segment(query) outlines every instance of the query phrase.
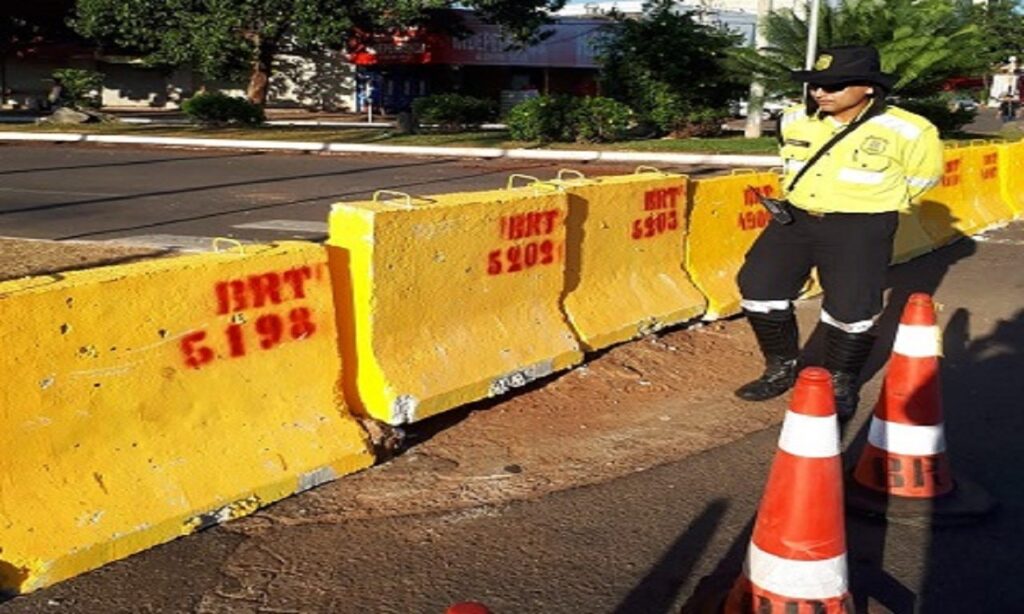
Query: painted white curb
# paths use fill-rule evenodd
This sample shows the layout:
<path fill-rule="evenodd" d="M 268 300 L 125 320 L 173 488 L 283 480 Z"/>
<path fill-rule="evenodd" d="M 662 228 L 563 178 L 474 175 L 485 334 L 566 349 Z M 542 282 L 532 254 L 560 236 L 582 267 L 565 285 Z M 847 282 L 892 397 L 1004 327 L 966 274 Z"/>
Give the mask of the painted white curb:
<path fill-rule="evenodd" d="M 426 156 L 438 155 L 452 157 L 495 158 L 503 157 L 500 149 L 488 148 L 456 147 L 402 146 L 379 145 L 354 143 L 331 143 L 326 145 L 326 151 L 338 153 L 369 153 Z"/>
<path fill-rule="evenodd" d="M 263 125 L 286 127 L 292 126 L 305 127 L 366 128 L 382 129 L 396 127 L 390 122 L 359 122 L 324 120 L 270 120 L 263 122 Z M 127 117 L 121 117 L 119 121 L 126 124 L 148 125 L 187 126 L 195 125 L 190 120 L 177 118 L 160 119 Z"/>
<path fill-rule="evenodd" d="M 775 167 L 781 165 L 781 159 L 775 156 L 737 155 L 579 150 L 511 149 L 459 147 L 403 146 L 348 143 L 328 143 L 289 141 L 155 137 L 61 133 L 38 133 L 0 132 L 0 141 L 69 142 L 88 142 L 114 144 L 155 145 L 189 147 L 299 151 L 315 152 L 319 151 L 340 153 L 456 157 L 588 162 L 598 161 L 620 163 L 656 163 L 694 165 L 698 164 L 755 167 Z"/>
<path fill-rule="evenodd" d="M 81 134 L 53 133 L 40 134 L 34 133 L 0 132 L 0 140 L 21 141 L 61 142 L 80 142 L 85 141 L 86 135 Z"/>
<path fill-rule="evenodd" d="M 146 137 L 119 135 L 86 135 L 85 142 L 92 142 L 114 144 L 145 144 L 177 146 L 246 149 L 279 150 L 308 151 L 324 151 L 326 144 L 315 142 L 229 139 L 211 139 L 172 137 Z"/>

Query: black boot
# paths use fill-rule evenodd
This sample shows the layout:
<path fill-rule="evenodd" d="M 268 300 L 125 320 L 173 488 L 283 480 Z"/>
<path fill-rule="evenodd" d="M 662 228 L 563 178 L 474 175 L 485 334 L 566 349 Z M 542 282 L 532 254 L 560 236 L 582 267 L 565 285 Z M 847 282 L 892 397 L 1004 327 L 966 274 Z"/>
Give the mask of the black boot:
<path fill-rule="evenodd" d="M 869 332 L 861 333 L 848 333 L 830 325 L 825 325 L 826 330 L 825 349 L 825 368 L 829 370 L 832 376 L 837 414 L 840 421 L 849 420 L 856 411 L 859 402 L 860 378 L 861 372 L 869 356 L 875 340 L 875 335 Z"/>
<path fill-rule="evenodd" d="M 750 401 L 762 401 L 777 397 L 793 387 L 796 378 L 799 349 L 798 331 L 795 316 L 791 310 L 762 313 L 745 311 L 761 350 L 765 358 L 766 368 L 761 377 L 740 387 L 734 392 L 739 398 Z"/>

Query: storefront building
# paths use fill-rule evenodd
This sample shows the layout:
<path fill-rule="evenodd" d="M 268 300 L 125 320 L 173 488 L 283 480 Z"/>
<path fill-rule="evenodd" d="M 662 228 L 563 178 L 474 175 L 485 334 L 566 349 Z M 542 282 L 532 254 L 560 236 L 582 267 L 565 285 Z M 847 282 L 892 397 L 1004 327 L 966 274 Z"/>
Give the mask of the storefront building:
<path fill-rule="evenodd" d="M 355 40 L 350 46 L 349 60 L 357 67 L 357 110 L 365 112 L 371 100 L 375 110 L 390 114 L 408 109 L 415 98 L 436 93 L 458 93 L 501 101 L 504 109 L 527 97 L 545 93 L 555 94 L 598 95 L 598 67 L 595 44 L 608 20 L 566 18 L 542 29 L 549 34 L 545 40 L 531 47 L 515 48 L 498 26 L 485 23 L 468 11 L 456 11 L 472 34 L 462 38 L 421 28 L 390 36 L 377 36 L 370 40 Z"/>

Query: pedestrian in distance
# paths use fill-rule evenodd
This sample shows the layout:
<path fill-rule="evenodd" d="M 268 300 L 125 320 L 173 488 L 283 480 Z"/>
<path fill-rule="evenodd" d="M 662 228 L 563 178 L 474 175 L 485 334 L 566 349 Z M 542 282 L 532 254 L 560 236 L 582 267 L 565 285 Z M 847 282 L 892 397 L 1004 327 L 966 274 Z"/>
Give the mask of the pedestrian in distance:
<path fill-rule="evenodd" d="M 839 419 L 850 419 L 859 402 L 860 376 L 875 341 L 875 322 L 882 311 L 884 286 L 900 212 L 908 209 L 910 202 L 939 182 L 943 169 L 943 147 L 936 127 L 924 118 L 886 103 L 887 96 L 898 76 L 882 72 L 878 50 L 865 46 L 846 46 L 822 50 L 811 70 L 791 72 L 794 80 L 808 84 L 805 103 L 786 109 L 779 123 L 780 153 L 784 161 L 783 200 L 761 198 L 774 217 L 750 249 L 738 276 L 743 308 L 767 365 L 761 377 L 736 389 L 736 395 L 748 401 L 763 401 L 783 394 L 794 385 L 799 363 L 799 338 L 793 303 L 815 267 L 824 293 L 820 319 L 825 331 L 824 367 L 831 372 Z"/>
<path fill-rule="evenodd" d="M 999 109 L 1000 115 L 1000 120 L 1004 123 L 1010 122 L 1014 120 L 1016 115 L 1016 101 L 1013 92 L 1008 88 L 1000 99 Z"/>

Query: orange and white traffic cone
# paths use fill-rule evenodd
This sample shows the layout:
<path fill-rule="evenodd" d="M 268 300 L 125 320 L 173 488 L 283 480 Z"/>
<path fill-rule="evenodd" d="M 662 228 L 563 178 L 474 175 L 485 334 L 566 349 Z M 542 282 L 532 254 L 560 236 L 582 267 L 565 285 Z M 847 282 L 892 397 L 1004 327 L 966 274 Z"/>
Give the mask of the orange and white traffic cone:
<path fill-rule="evenodd" d="M 853 479 L 847 488 L 847 501 L 851 508 L 873 515 L 886 516 L 891 520 L 917 523 L 927 517 L 937 523 L 962 522 L 993 510 L 995 502 L 983 489 L 961 477 L 954 478 L 946 451 L 939 368 L 941 349 L 941 333 L 936 322 L 935 307 L 929 294 L 917 293 L 910 296 L 902 315 L 880 397 L 874 409 L 865 447 L 853 472 Z"/>
<path fill-rule="evenodd" d="M 726 600 L 724 610 L 728 614 L 752 614 L 762 612 L 811 612 L 823 614 L 853 614 L 853 603 L 848 590 L 841 461 L 838 424 L 830 374 L 826 369 L 811 367 L 803 370 L 799 375 L 780 435 L 778 446 L 758 512 L 742 575 L 736 582 Z"/>

